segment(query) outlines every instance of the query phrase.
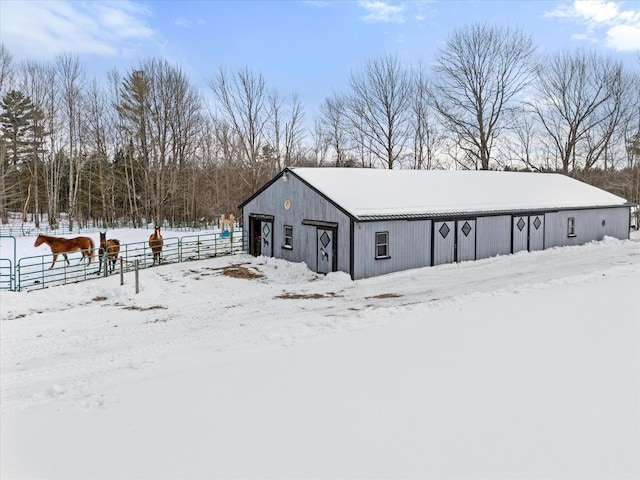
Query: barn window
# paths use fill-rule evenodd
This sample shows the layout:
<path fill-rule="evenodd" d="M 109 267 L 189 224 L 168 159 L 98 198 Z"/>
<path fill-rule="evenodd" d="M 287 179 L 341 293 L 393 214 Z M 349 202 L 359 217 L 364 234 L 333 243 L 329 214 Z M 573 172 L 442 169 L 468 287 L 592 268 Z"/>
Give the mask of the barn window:
<path fill-rule="evenodd" d="M 568 232 L 568 237 L 574 237 L 576 236 L 575 229 L 575 217 L 569 217 L 568 220 L 568 227 L 567 234 Z"/>
<path fill-rule="evenodd" d="M 283 248 L 290 249 L 294 248 L 293 247 L 293 227 L 289 225 L 284 225 L 284 243 Z"/>
<path fill-rule="evenodd" d="M 389 258 L 389 236 L 388 232 L 376 232 L 376 259 L 380 259 Z"/>

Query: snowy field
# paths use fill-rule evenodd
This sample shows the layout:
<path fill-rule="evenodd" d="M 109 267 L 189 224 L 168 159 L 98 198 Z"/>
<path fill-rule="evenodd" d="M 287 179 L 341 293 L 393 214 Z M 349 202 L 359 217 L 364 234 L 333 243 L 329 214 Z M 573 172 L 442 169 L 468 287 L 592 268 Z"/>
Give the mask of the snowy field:
<path fill-rule="evenodd" d="M 606 240 L 590 244 L 408 271 L 354 282 L 342 273 L 318 276 L 301 264 L 242 255 L 151 268 L 140 272 L 142 290 L 136 296 L 132 273 L 121 287 L 117 276 L 30 292 L 0 292 L 0 407 L 0 477 L 5 478 L 287 478 L 638 478 L 640 474 L 640 237 L 635 233 L 631 241 Z M 33 254 L 33 237 L 17 248 Z"/>

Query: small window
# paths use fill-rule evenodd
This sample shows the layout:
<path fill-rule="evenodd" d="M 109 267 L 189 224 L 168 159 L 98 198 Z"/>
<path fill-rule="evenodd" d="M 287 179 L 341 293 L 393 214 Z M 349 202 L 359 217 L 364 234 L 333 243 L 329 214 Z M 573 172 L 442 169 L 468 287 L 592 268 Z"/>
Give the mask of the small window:
<path fill-rule="evenodd" d="M 285 225 L 284 228 L 284 243 L 283 248 L 290 249 L 294 248 L 293 247 L 293 227 L 289 225 Z"/>
<path fill-rule="evenodd" d="M 376 232 L 376 259 L 380 259 L 389 258 L 389 249 L 388 251 L 389 243 L 389 236 L 388 232 Z"/>
<path fill-rule="evenodd" d="M 576 236 L 575 229 L 575 217 L 569 217 L 568 220 L 568 228 L 567 232 L 569 237 L 574 237 Z"/>

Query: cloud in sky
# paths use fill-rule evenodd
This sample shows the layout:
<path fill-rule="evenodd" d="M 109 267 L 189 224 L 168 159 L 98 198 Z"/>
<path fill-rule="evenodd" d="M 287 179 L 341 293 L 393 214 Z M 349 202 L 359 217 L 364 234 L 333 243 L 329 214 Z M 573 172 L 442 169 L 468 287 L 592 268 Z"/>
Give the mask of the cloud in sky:
<path fill-rule="evenodd" d="M 49 58 L 54 54 L 65 51 L 72 51 L 79 54 L 93 54 L 103 56 L 123 55 L 130 50 L 132 43 L 151 40 L 156 34 L 146 23 L 145 18 L 148 14 L 145 8 L 128 1 L 102 1 L 86 2 L 64 1 L 23 1 L 3 0 L 0 27 L 2 31 L 3 42 L 12 51 L 19 51 L 28 57 L 38 59 Z"/>
<path fill-rule="evenodd" d="M 361 18 L 366 22 L 373 23 L 400 23 L 404 22 L 404 7 L 400 5 L 392 5 L 386 2 L 378 0 L 359 0 L 359 5 L 367 11 L 366 15 Z"/>
<path fill-rule="evenodd" d="M 178 17 L 174 22 L 175 25 L 182 28 L 187 29 L 191 28 L 195 25 L 205 25 L 206 23 L 204 19 L 200 18 L 196 19 L 195 21 L 188 19 L 184 17 Z"/>
<path fill-rule="evenodd" d="M 585 32 L 572 36 L 577 40 L 586 40 L 594 43 L 603 41 L 607 47 L 618 51 L 627 51 L 640 50 L 640 9 L 633 9 L 625 8 L 621 2 L 598 0 L 576 0 L 571 4 L 565 4 L 545 14 L 546 17 L 558 18 L 573 21 L 585 27 Z"/>

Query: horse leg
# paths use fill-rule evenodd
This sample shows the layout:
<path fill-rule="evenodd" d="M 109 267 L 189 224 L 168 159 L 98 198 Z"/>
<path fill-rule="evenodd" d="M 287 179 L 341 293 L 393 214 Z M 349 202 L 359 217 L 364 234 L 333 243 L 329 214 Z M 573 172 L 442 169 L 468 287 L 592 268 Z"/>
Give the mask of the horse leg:
<path fill-rule="evenodd" d="M 63 253 L 63 255 L 66 261 L 67 265 L 70 265 L 70 262 L 69 261 L 66 253 Z"/>
<path fill-rule="evenodd" d="M 58 255 L 59 254 L 53 254 L 53 257 L 51 267 L 50 265 L 49 269 L 52 269 L 54 266 L 56 262 Z"/>

